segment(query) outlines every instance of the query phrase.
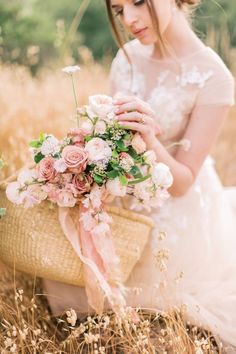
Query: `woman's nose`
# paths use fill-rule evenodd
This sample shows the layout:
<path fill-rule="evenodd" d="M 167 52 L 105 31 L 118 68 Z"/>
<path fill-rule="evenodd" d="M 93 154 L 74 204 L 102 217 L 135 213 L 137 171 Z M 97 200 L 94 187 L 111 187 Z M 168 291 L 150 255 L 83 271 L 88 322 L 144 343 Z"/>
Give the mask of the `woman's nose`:
<path fill-rule="evenodd" d="M 137 15 L 133 9 L 127 8 L 123 9 L 124 13 L 123 19 L 125 23 L 125 24 L 127 27 L 131 27 L 137 20 Z"/>

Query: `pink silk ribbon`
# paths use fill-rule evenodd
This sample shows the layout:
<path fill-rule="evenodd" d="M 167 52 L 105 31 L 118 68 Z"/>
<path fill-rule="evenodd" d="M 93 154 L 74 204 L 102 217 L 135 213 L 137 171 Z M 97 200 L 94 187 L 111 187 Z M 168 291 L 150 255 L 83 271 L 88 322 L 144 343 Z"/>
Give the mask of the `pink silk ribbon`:
<path fill-rule="evenodd" d="M 73 221 L 70 208 L 63 207 L 59 207 L 59 221 L 65 235 L 70 242 L 83 264 L 85 287 L 89 305 L 99 314 L 103 313 L 105 296 L 107 298 L 115 312 L 119 312 L 125 307 L 125 301 L 121 285 L 118 280 L 117 275 L 119 272 L 119 260 L 115 252 L 111 236 L 111 232 L 107 232 L 102 235 L 97 236 L 84 229 L 83 223 L 80 219 L 80 215 L 89 210 L 80 202 L 78 217 L 79 218 Z M 114 278 L 116 286 L 109 284 L 113 276 Z"/>

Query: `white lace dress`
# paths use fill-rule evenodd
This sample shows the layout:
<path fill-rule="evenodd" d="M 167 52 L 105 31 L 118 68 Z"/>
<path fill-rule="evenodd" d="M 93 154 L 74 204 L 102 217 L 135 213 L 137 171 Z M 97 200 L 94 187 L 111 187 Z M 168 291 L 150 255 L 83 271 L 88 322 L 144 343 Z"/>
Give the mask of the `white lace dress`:
<path fill-rule="evenodd" d="M 159 212 L 153 212 L 149 214 L 155 221 L 155 226 L 145 251 L 126 284 L 129 289 L 126 303 L 131 306 L 164 310 L 175 305 L 185 307 L 187 319 L 196 324 L 208 328 L 225 341 L 236 346 L 236 234 L 235 211 L 232 204 L 236 202 L 236 189 L 231 189 L 229 194 L 221 183 L 215 171 L 212 160 L 209 156 L 204 163 L 194 184 L 183 197 L 171 198 Z M 111 72 L 113 91 L 136 95 L 148 102 L 156 112 L 163 131 L 162 137 L 163 145 L 181 139 L 192 110 L 197 105 L 234 105 L 234 82 L 232 76 L 216 53 L 209 46 L 185 58 L 180 62 L 151 59 L 151 46 L 143 46 L 135 39 L 125 45 L 133 64 L 133 77 L 131 81 L 130 66 L 121 49 L 113 62 Z M 53 313 L 59 313 L 69 306 L 82 313 L 89 310 L 85 294 L 83 289 L 50 281 L 43 281 Z"/>

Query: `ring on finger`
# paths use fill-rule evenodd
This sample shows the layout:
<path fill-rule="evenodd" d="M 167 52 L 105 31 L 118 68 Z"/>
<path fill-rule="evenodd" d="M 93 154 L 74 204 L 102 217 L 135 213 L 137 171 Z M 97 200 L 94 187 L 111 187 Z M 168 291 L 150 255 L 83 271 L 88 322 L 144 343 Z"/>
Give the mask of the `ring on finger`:
<path fill-rule="evenodd" d="M 145 116 L 143 113 L 141 116 L 140 122 L 141 124 L 145 124 L 146 123 Z"/>

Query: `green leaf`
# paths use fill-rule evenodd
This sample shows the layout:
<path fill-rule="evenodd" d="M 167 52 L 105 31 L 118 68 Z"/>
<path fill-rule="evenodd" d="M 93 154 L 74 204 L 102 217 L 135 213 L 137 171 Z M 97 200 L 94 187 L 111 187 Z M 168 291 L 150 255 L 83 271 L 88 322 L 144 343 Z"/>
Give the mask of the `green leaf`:
<path fill-rule="evenodd" d="M 93 137 L 89 135 L 87 136 L 85 136 L 84 140 L 87 142 L 89 142 Z"/>
<path fill-rule="evenodd" d="M 134 165 L 136 166 L 132 166 L 131 171 L 130 169 L 129 173 L 136 178 L 142 178 L 143 176 L 138 166 Z"/>
<path fill-rule="evenodd" d="M 95 182 L 99 185 L 103 184 L 103 178 L 102 177 L 98 175 L 94 175 L 93 178 Z"/>
<path fill-rule="evenodd" d="M 112 153 L 112 157 L 118 157 L 119 155 L 117 151 L 115 150 L 113 150 Z"/>
<path fill-rule="evenodd" d="M 128 185 L 133 185 L 143 182 L 151 177 L 151 174 L 149 174 L 145 176 L 144 177 L 133 180 L 128 182 Z"/>
<path fill-rule="evenodd" d="M 5 165 L 5 164 L 4 160 L 0 157 L 0 169 L 2 169 Z"/>
<path fill-rule="evenodd" d="M 128 152 L 131 156 L 133 159 L 138 159 L 139 157 L 139 156 L 135 150 L 131 147 L 129 147 L 129 151 Z"/>
<path fill-rule="evenodd" d="M 30 142 L 29 145 L 30 146 L 33 148 L 38 148 L 42 146 L 42 143 L 41 142 L 37 140 L 34 140 Z"/>
<path fill-rule="evenodd" d="M 123 141 L 124 140 L 120 140 L 116 141 L 116 144 L 120 152 L 121 151 L 128 151 L 129 150 L 125 145 Z"/>
<path fill-rule="evenodd" d="M 114 170 L 107 172 L 107 176 L 109 179 L 113 179 L 117 177 L 119 175 L 118 171 Z"/>
<path fill-rule="evenodd" d="M 127 186 L 128 185 L 128 181 L 126 177 L 124 176 L 126 175 L 119 175 L 119 179 L 122 186 Z"/>
<path fill-rule="evenodd" d="M 1 218 L 6 215 L 6 208 L 0 208 L 0 218 Z"/>
<path fill-rule="evenodd" d="M 46 139 L 46 135 L 44 133 L 40 133 L 39 140 L 42 144 Z"/>
<path fill-rule="evenodd" d="M 35 163 L 39 163 L 44 157 L 44 156 L 40 151 L 38 154 L 34 156 L 34 159 Z"/>

